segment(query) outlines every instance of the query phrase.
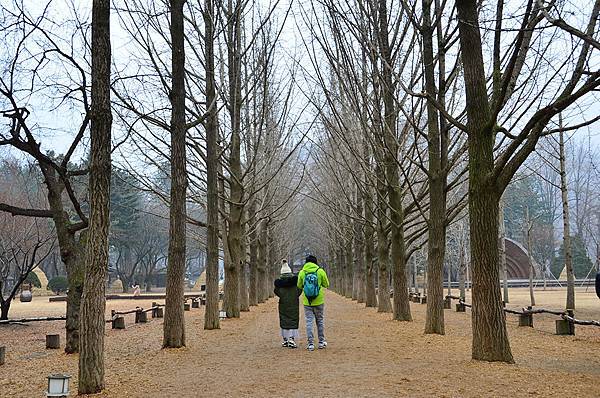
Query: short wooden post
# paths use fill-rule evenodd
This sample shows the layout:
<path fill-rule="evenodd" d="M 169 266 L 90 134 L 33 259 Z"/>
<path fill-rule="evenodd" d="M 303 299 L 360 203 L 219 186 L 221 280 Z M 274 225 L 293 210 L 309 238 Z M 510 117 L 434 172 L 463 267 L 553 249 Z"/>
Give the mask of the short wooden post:
<path fill-rule="evenodd" d="M 115 329 L 125 329 L 125 320 L 123 316 L 118 316 L 114 318 L 113 319 L 112 324 L 112 328 Z"/>
<path fill-rule="evenodd" d="M 192 308 L 199 308 L 200 305 L 198 304 L 200 304 L 198 299 L 194 300 L 192 302 Z"/>
<path fill-rule="evenodd" d="M 151 316 L 152 318 L 156 318 L 156 314 L 157 304 L 158 303 L 154 302 L 152 304 L 152 311 Z"/>
<path fill-rule="evenodd" d="M 456 307 L 456 312 L 466 312 L 466 308 L 464 304 L 461 302 L 460 302 L 456 304 L 455 309 Z"/>
<path fill-rule="evenodd" d="M 156 307 L 156 318 L 163 318 L 164 314 L 164 311 L 162 307 L 158 307 L 157 309 Z"/>
<path fill-rule="evenodd" d="M 201 301 L 201 305 L 206 305 L 206 300 L 205 298 L 201 298 L 200 301 Z"/>
<path fill-rule="evenodd" d="M 184 303 L 184 311 L 190 311 L 191 308 L 189 303 Z"/>
<path fill-rule="evenodd" d="M 529 313 L 524 313 L 519 315 L 519 326 L 524 326 L 533 327 L 533 314 Z"/>
<path fill-rule="evenodd" d="M 446 297 L 444 301 L 444 309 L 451 309 L 452 299 L 450 297 Z"/>
<path fill-rule="evenodd" d="M 140 310 L 139 313 L 139 320 L 138 318 L 139 323 L 147 323 L 148 321 L 147 312 L 145 312 L 142 310 Z"/>
<path fill-rule="evenodd" d="M 564 319 L 560 319 L 555 321 L 556 329 L 556 334 L 559 335 L 575 335 L 575 329 L 574 324 Z"/>
<path fill-rule="evenodd" d="M 427 302 L 427 296 L 423 296 L 422 298 L 421 296 L 421 304 L 426 304 Z"/>
<path fill-rule="evenodd" d="M 0 366 L 5 364 L 5 355 L 6 347 L 4 346 L 0 346 Z"/>
<path fill-rule="evenodd" d="M 60 335 L 56 334 L 52 334 L 50 335 L 46 335 L 46 348 L 49 349 L 59 349 L 60 347 Z"/>

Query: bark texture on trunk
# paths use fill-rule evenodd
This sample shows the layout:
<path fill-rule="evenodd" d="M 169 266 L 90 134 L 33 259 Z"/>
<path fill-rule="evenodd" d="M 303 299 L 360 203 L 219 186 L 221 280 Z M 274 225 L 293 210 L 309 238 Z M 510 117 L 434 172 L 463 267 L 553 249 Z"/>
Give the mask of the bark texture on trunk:
<path fill-rule="evenodd" d="M 271 287 L 267 285 L 267 260 L 268 262 L 267 255 L 268 251 L 267 244 L 267 238 L 268 220 L 262 220 L 259 226 L 258 249 L 258 274 L 257 291 L 259 304 L 266 301 L 269 295 L 268 289 Z"/>
<path fill-rule="evenodd" d="M 0 320 L 7 320 L 10 307 L 10 306 L 12 302 L 11 300 L 5 300 L 7 301 L 2 301 L 0 304 Z"/>
<path fill-rule="evenodd" d="M 91 91 L 92 102 L 89 192 L 90 211 L 88 235 L 85 256 L 85 282 L 83 290 L 81 307 L 80 343 L 78 389 L 79 394 L 91 394 L 101 392 L 105 386 L 104 375 L 105 288 L 108 265 L 108 243 L 111 169 L 111 131 L 112 119 L 110 97 L 111 49 L 110 38 L 110 0 L 94 0 L 92 11 L 92 83 Z"/>
<path fill-rule="evenodd" d="M 389 258 L 388 239 L 385 226 L 388 219 L 386 216 L 386 203 L 384 202 L 385 188 L 383 181 L 378 181 L 378 204 L 377 217 L 378 221 L 377 236 L 378 279 L 378 286 L 377 290 L 378 296 L 378 312 L 393 312 L 389 291 L 389 283 L 388 262 Z"/>
<path fill-rule="evenodd" d="M 383 132 L 385 147 L 384 153 L 385 173 L 387 185 L 390 214 L 391 264 L 393 271 L 394 301 L 393 314 L 394 320 L 412 321 L 408 297 L 408 288 L 405 274 L 406 258 L 403 226 L 404 218 L 398 168 L 396 160 L 398 152 L 398 146 L 396 134 L 397 112 L 395 104 L 395 84 L 393 78 L 393 62 L 389 43 L 388 30 L 388 17 L 387 4 L 385 0 L 378 0 L 378 21 L 379 25 L 378 38 L 380 55 L 383 61 L 382 80 L 382 95 L 384 107 Z"/>
<path fill-rule="evenodd" d="M 464 74 L 469 136 L 468 150 L 469 156 L 469 205 L 473 294 L 472 320 L 473 336 L 472 355 L 473 359 L 490 361 L 514 362 L 509 343 L 500 291 L 498 255 L 498 210 L 500 195 L 495 184 L 491 178 L 494 162 L 493 153 L 495 140 L 490 108 L 487 93 L 476 0 L 456 0 L 462 61 L 464 69 Z"/>
<path fill-rule="evenodd" d="M 229 159 L 229 167 L 231 175 L 229 181 L 229 221 L 227 237 L 230 261 L 225 270 L 225 288 L 224 308 L 228 318 L 238 318 L 240 314 L 240 281 L 241 265 L 246 256 L 242 254 L 243 227 L 242 229 L 244 211 L 243 198 L 244 194 L 242 180 L 243 176 L 240 153 L 241 142 L 240 137 L 241 109 L 242 102 L 241 89 L 241 21 L 242 5 L 237 0 L 235 4 L 229 3 L 227 12 L 228 16 L 227 37 L 229 100 L 229 113 L 231 121 L 231 135 Z"/>
<path fill-rule="evenodd" d="M 436 97 L 435 68 L 433 53 L 433 27 L 431 23 L 431 8 L 432 0 L 422 0 L 423 12 L 423 29 L 421 30 L 423 38 L 423 55 L 425 74 L 425 87 L 430 98 L 427 103 L 427 113 L 428 119 L 427 128 L 429 164 L 428 176 L 430 203 L 428 225 L 428 251 L 427 282 L 428 290 L 425 334 L 445 334 L 444 324 L 443 295 L 443 268 L 445 252 L 445 225 L 446 215 L 445 174 L 442 163 L 442 149 L 438 113 L 431 99 Z"/>
<path fill-rule="evenodd" d="M 216 100 L 214 56 L 214 45 L 213 41 L 214 31 L 214 0 L 206 0 L 204 13 L 205 33 L 206 96 L 206 102 L 209 107 L 205 126 L 206 130 L 207 160 L 207 233 L 206 280 L 206 301 L 204 330 L 220 329 L 219 308 L 219 271 L 218 267 L 219 245 L 218 182 L 218 147 L 217 143 L 218 129 L 218 118 Z"/>
<path fill-rule="evenodd" d="M 370 196 L 365 198 L 365 204 L 366 224 L 364 228 L 364 251 L 365 255 L 364 262 L 365 260 L 364 269 L 365 279 L 364 283 L 365 287 L 365 297 L 366 307 L 377 307 L 377 297 L 375 287 L 375 269 L 373 264 L 375 251 L 374 242 L 374 229 L 372 225 L 374 218 L 372 209 L 371 198 Z"/>
<path fill-rule="evenodd" d="M 499 207 L 499 251 L 500 271 L 501 277 L 503 281 L 503 300 L 505 303 L 509 303 L 508 282 L 508 274 L 506 262 L 506 246 L 505 237 L 504 214 L 504 201 L 501 197 Z"/>
<path fill-rule="evenodd" d="M 249 242 L 249 287 L 249 306 L 257 306 L 259 301 L 258 270 L 258 231 L 259 227 L 256 223 L 256 200 L 254 197 L 250 203 L 248 212 L 249 224 L 251 228 L 248 238 Z"/>
<path fill-rule="evenodd" d="M 564 132 L 560 130 L 559 137 L 559 155 L 560 171 L 561 191 L 563 223 L 563 246 L 565 265 L 567 273 L 567 287 L 566 310 L 575 310 L 574 276 L 571 244 L 570 227 L 570 218 L 568 198 L 568 189 L 565 151 Z M 559 124 L 562 129 L 562 116 L 559 114 Z"/>
<path fill-rule="evenodd" d="M 351 235 L 347 240 L 345 248 L 345 264 L 344 287 L 344 297 L 352 299 L 353 287 L 353 271 L 354 263 L 353 259 L 352 240 Z"/>
<path fill-rule="evenodd" d="M 52 218 L 56 229 L 61 259 L 65 265 L 69 289 L 67 295 L 66 323 L 65 321 L 66 335 L 65 353 L 69 354 L 79 352 L 79 337 L 80 315 L 81 297 L 83 292 L 84 264 L 85 236 L 88 232 L 84 231 L 79 233 L 79 240 L 76 236 L 76 232 L 72 230 L 72 224 L 67 213 L 64 208 L 62 196 L 65 187 L 57 175 L 55 168 L 49 164 L 39 162 L 48 192 L 48 202 L 53 214 Z"/>
<path fill-rule="evenodd" d="M 184 283 L 186 264 L 186 200 L 187 182 L 186 161 L 185 76 L 184 27 L 183 6 L 185 0 L 171 0 L 170 6 L 171 18 L 172 66 L 172 86 L 170 98 L 172 108 L 171 119 L 171 179 L 169 239 L 165 309 L 163 329 L 163 348 L 176 348 L 185 346 L 184 291 Z"/>

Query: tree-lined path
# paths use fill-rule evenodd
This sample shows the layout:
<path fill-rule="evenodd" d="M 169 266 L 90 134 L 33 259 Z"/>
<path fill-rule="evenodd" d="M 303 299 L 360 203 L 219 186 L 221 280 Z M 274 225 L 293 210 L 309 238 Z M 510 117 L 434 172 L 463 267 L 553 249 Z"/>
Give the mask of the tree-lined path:
<path fill-rule="evenodd" d="M 106 330 L 106 389 L 100 396 L 122 397 L 207 396 L 231 397 L 304 396 L 346 397 L 371 396 L 443 396 L 452 397 L 475 396 L 563 396 L 565 391 L 576 391 L 579 397 L 596 397 L 600 395 L 600 357 L 593 354 L 600 351 L 600 336 L 595 329 L 579 328 L 577 336 L 553 336 L 553 318 L 536 317 L 536 329 L 518 328 L 516 317 L 506 318 L 517 364 L 511 365 L 472 361 L 470 355 L 470 315 L 446 310 L 446 336 L 423 334 L 426 306 L 411 303 L 414 323 L 393 322 L 388 316 L 328 291 L 326 309 L 328 349 L 312 352 L 305 350 L 303 320 L 301 326 L 300 349 L 281 349 L 278 334 L 277 301 L 273 299 L 257 307 L 243 317 L 222 322 L 220 330 L 203 330 L 204 309 L 186 312 L 187 348 L 162 351 L 162 320 L 153 320 L 147 324 L 132 325 L 129 319 L 127 330 Z M 19 397 L 34 391 L 43 391 L 48 369 L 64 368 L 76 375 L 77 358 L 60 352 L 43 352 L 43 337 L 49 325 L 28 328 L 28 343 L 19 345 L 20 352 L 11 352 L 1 375 L 13 374 L 15 378 L 0 377 L 0 397 Z M 548 291 L 538 299 L 550 305 L 565 292 Z M 592 315 L 595 295 L 578 292 L 583 306 L 590 305 Z M 512 292 L 515 303 L 527 301 L 527 290 Z M 108 308 L 130 308 L 131 302 L 109 302 Z M 14 333 L 6 333 L 9 339 L 17 339 L 24 326 L 12 326 Z M 35 366 L 26 366 L 27 357 L 34 357 Z M 61 323 L 52 323 L 58 332 Z M 150 303 L 140 302 L 143 307 Z"/>

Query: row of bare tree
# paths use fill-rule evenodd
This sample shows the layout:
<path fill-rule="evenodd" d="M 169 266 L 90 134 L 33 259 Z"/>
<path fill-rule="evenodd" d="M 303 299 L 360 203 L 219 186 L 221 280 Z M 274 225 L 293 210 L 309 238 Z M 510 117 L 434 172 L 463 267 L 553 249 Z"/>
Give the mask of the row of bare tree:
<path fill-rule="evenodd" d="M 167 348 L 186 345 L 183 297 L 189 227 L 206 229 L 206 242 L 196 242 L 206 247 L 207 297 L 205 329 L 219 328 L 219 256 L 225 260 L 224 309 L 229 317 L 240 317 L 240 313 L 270 297 L 276 259 L 284 257 L 289 241 L 284 241 L 284 222 L 294 209 L 294 196 L 303 180 L 305 155 L 301 151 L 306 131 L 301 130 L 300 115 L 295 111 L 295 70 L 279 63 L 277 41 L 290 9 L 277 12 L 280 22 L 274 17 L 278 2 L 265 7 L 256 2 L 211 0 L 156 2 L 132 1 L 115 2 L 111 11 L 109 0 L 95 0 L 91 9 L 91 22 L 85 20 L 77 7 L 62 8 L 50 2 L 40 9 L 17 1 L 2 3 L 6 47 L 2 61 L 5 65 L 0 83 L 6 128 L 0 135 L 0 144 L 17 150 L 35 161 L 44 178 L 46 199 L 29 208 L 11 204 L 12 197 L 2 197 L 1 210 L 15 217 L 46 218 L 52 220 L 69 282 L 67 305 L 67 353 L 79 352 L 79 393 L 94 393 L 104 389 L 104 315 L 109 249 L 111 165 L 115 163 L 127 170 L 144 190 L 157 196 L 168 205 L 170 222 L 168 252 L 166 301 L 163 346 Z M 59 126 L 72 138 L 63 156 L 47 156 L 52 145 L 46 136 Z M 73 188 L 74 179 L 89 176 L 89 189 L 82 193 Z M 62 110 L 70 120 L 45 120 L 44 111 L 57 118 Z M 127 49 L 110 46 L 116 37 L 128 41 Z M 83 166 L 74 166 L 69 160 L 78 156 L 86 157 Z M 111 26 L 111 14 L 118 16 L 119 25 Z M 200 206 L 204 212 L 187 211 Z"/>
<path fill-rule="evenodd" d="M 443 293 L 443 271 L 446 258 L 448 226 L 468 216 L 469 226 L 456 229 L 469 232 L 470 268 L 473 284 L 473 359 L 513 362 L 502 305 L 500 277 L 499 203 L 505 189 L 542 140 L 556 136 L 555 150 L 559 161 L 553 163 L 565 182 L 564 135 L 598 121 L 597 113 L 581 111 L 594 102 L 599 84 L 597 27 L 600 1 L 595 1 L 592 7 L 574 10 L 564 3 L 530 0 L 518 5 L 499 0 L 493 9 L 473 0 L 442 1 L 418 0 L 392 3 L 382 0 L 372 2 L 328 0 L 301 7 L 301 25 L 307 28 L 304 42 L 312 65 L 306 67 L 307 81 L 319 89 L 320 95 L 311 97 L 321 127 L 314 140 L 319 154 L 311 168 L 311 188 L 306 194 L 314 200 L 306 207 L 320 237 L 314 242 L 328 257 L 337 291 L 384 312 L 392 312 L 395 320 L 411 321 L 408 293 L 409 258 L 422 247 L 427 247 L 427 312 L 425 333 L 444 334 Z M 562 185 L 565 218 L 569 217 L 566 182 Z M 565 250 L 568 254 L 569 219 L 564 220 Z M 574 309 L 573 288 L 568 289 L 567 309 Z M 567 253 L 566 262 L 571 288 L 573 276 L 571 261 Z M 460 248 L 460 268 L 464 276 L 466 256 Z M 571 23 L 563 18 L 573 11 L 580 18 Z"/>

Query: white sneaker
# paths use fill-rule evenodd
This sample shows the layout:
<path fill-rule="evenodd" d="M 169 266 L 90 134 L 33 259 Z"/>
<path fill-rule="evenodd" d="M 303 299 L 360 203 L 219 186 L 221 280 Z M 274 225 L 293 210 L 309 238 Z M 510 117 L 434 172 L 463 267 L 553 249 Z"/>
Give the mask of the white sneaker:
<path fill-rule="evenodd" d="M 321 342 L 319 342 L 318 347 L 318 349 L 325 349 L 327 346 L 327 342 L 325 341 Z"/>
<path fill-rule="evenodd" d="M 287 342 L 287 347 L 290 348 L 297 348 L 297 345 L 293 338 L 292 340 L 291 337 Z"/>
<path fill-rule="evenodd" d="M 314 348 L 314 344 L 310 343 L 309 345 L 308 343 L 307 350 L 312 351 L 314 351 L 315 347 Z"/>

